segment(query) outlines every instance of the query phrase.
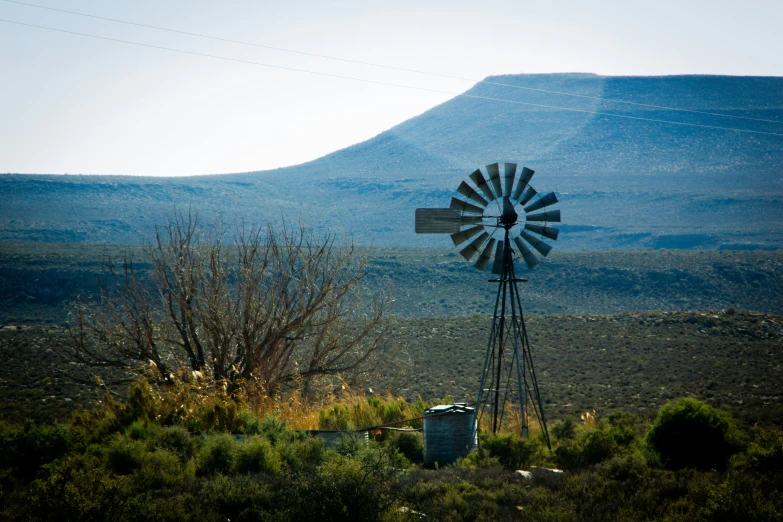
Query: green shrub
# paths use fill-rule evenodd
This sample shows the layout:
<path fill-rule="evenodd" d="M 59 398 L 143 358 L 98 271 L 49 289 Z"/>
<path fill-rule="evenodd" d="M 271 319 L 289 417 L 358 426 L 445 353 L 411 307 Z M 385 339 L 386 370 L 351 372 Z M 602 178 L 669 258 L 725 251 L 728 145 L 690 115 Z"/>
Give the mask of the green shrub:
<path fill-rule="evenodd" d="M 103 465 L 99 457 L 81 454 L 64 457 L 46 466 L 40 478 L 32 482 L 24 501 L 25 520 L 56 521 L 80 520 L 103 521 L 115 521 L 129 518 L 121 516 L 122 511 L 127 508 L 129 489 L 129 478 L 113 476 Z"/>
<path fill-rule="evenodd" d="M 783 472 L 783 431 L 775 430 L 765 430 L 761 429 L 756 433 L 753 441 L 748 448 L 746 458 L 748 468 L 756 472 L 765 473 Z"/>
<path fill-rule="evenodd" d="M 266 415 L 260 422 L 260 433 L 264 435 L 269 441 L 275 444 L 279 441 L 286 439 L 290 439 L 295 433 L 287 429 L 285 422 L 280 420 L 276 415 Z"/>
<path fill-rule="evenodd" d="M 106 449 L 105 453 L 108 465 L 117 475 L 126 475 L 137 469 L 141 468 L 145 452 L 145 445 L 140 441 L 134 440 L 124 435 L 119 435 L 114 438 Z"/>
<path fill-rule="evenodd" d="M 236 445 L 234 439 L 230 434 L 218 434 L 210 435 L 205 438 L 199 452 L 197 468 L 200 475 L 204 475 L 218 473 L 227 473 L 231 471 L 235 463 Z"/>
<path fill-rule="evenodd" d="M 131 425 L 126 428 L 125 432 L 131 439 L 138 440 L 146 440 L 150 435 L 151 428 L 150 424 L 148 420 L 143 420 L 139 419 L 130 424 Z"/>
<path fill-rule="evenodd" d="M 155 436 L 155 443 L 161 448 L 172 451 L 179 455 L 182 460 L 186 461 L 194 455 L 197 447 L 196 441 L 186 429 L 180 426 L 168 426 L 160 429 Z"/>
<path fill-rule="evenodd" d="M 557 432 L 554 452 L 554 458 L 556 465 L 564 469 L 574 470 L 594 466 L 618 456 L 630 455 L 638 452 L 641 445 L 641 422 L 636 416 L 625 413 L 612 413 L 604 419 L 597 421 L 587 428 L 580 427 L 577 423 L 567 419 L 555 425 L 552 430 Z"/>
<path fill-rule="evenodd" d="M 6 425 L 0 426 L 0 468 L 11 468 L 16 478 L 31 478 L 35 476 L 40 467 L 64 455 L 73 448 L 74 444 L 79 438 L 73 436 L 63 425 L 39 426 L 29 422 L 22 426 L 16 426 Z"/>
<path fill-rule="evenodd" d="M 370 522 L 383 520 L 388 516 L 395 499 L 395 491 L 396 475 L 387 454 L 377 448 L 362 452 L 361 458 L 345 457 L 332 453 L 329 459 L 319 466 L 316 473 L 307 479 L 295 483 L 296 497 L 303 500 L 293 507 L 289 513 L 291 520 L 312 521 L 333 521 L 358 520 Z"/>
<path fill-rule="evenodd" d="M 275 474 L 280 473 L 282 464 L 280 456 L 277 452 L 267 440 L 258 436 L 251 436 L 239 445 L 236 461 L 236 470 L 240 473 L 256 473 L 263 472 Z"/>
<path fill-rule="evenodd" d="M 249 475 L 228 476 L 224 475 L 214 475 L 209 477 L 202 478 L 199 483 L 198 496 L 195 502 L 200 512 L 193 514 L 192 507 L 189 514 L 194 521 L 206 520 L 223 521 L 253 521 L 266 522 L 287 521 L 291 518 L 279 515 L 288 502 L 285 498 L 275 497 L 266 484 Z M 301 504 L 313 502 L 313 499 L 293 498 Z M 293 490 L 293 485 L 289 485 L 288 491 Z"/>
<path fill-rule="evenodd" d="M 409 462 L 417 464 L 423 463 L 423 434 L 420 432 L 392 432 L 387 441 L 388 447 L 393 451 L 397 451 L 405 457 Z"/>
<path fill-rule="evenodd" d="M 235 433 L 241 430 L 247 417 L 240 416 L 240 410 L 239 406 L 235 401 L 218 396 L 214 396 L 207 399 L 197 406 L 195 414 L 192 418 L 189 418 L 187 423 L 189 428 L 195 432 L 220 432 Z"/>
<path fill-rule="evenodd" d="M 582 442 L 582 457 L 583 466 L 589 466 L 594 465 L 609 459 L 618 454 L 619 450 L 618 444 L 610 432 L 599 429 L 594 429 L 586 432 Z"/>
<path fill-rule="evenodd" d="M 610 435 L 620 447 L 629 447 L 640 441 L 642 432 L 642 422 L 638 416 L 625 412 L 616 411 L 609 414 L 606 418 L 606 423 L 608 423 L 608 431 Z"/>
<path fill-rule="evenodd" d="M 616 456 L 602 463 L 598 468 L 599 472 L 604 476 L 612 480 L 616 481 L 638 483 L 643 483 L 650 474 L 650 470 L 645 459 L 639 454 L 633 454 L 624 456 Z"/>
<path fill-rule="evenodd" d="M 277 448 L 284 462 L 288 468 L 294 471 L 299 471 L 313 469 L 323 462 L 326 454 L 322 439 L 315 437 L 308 437 L 289 440 L 278 444 Z"/>
<path fill-rule="evenodd" d="M 152 388 L 149 383 L 144 380 L 137 380 L 130 385 L 128 397 L 125 406 L 118 408 L 117 417 L 123 426 L 127 426 L 138 420 L 150 420 L 156 418 L 155 403 Z"/>
<path fill-rule="evenodd" d="M 414 403 L 408 404 L 404 399 L 388 397 L 372 397 L 349 404 L 337 404 L 319 412 L 319 429 L 330 430 L 353 430 L 383 425 L 407 419 L 420 417 L 428 404 L 420 399 Z M 421 428 L 423 424 L 421 420 L 410 421 L 411 428 Z"/>
<path fill-rule="evenodd" d="M 647 437 L 647 441 L 651 448 L 659 454 L 664 466 L 674 469 L 690 467 L 703 470 L 716 469 L 725 469 L 731 456 L 740 451 L 743 446 L 743 435 L 736 427 L 733 419 L 729 413 L 718 410 L 703 402 L 693 398 L 682 398 L 666 403 L 659 411 L 657 417 Z"/>
<path fill-rule="evenodd" d="M 184 469 L 178 457 L 175 453 L 161 449 L 143 455 L 141 466 L 134 475 L 134 479 L 137 488 L 153 492 L 156 490 L 173 488 L 184 479 Z"/>
<path fill-rule="evenodd" d="M 238 432 L 247 435 L 257 435 L 261 433 L 262 429 L 262 424 L 260 419 L 252 412 L 248 410 L 242 410 L 237 414 L 237 418 L 239 425 Z"/>
<path fill-rule="evenodd" d="M 490 457 L 495 457 L 503 467 L 510 470 L 514 470 L 528 468 L 533 462 L 534 457 L 541 451 L 541 446 L 539 442 L 531 438 L 526 439 L 517 434 L 488 434 L 480 436 L 479 445 L 487 451 Z"/>
<path fill-rule="evenodd" d="M 575 438 L 578 430 L 580 427 L 573 417 L 567 416 L 552 425 L 551 432 L 554 437 L 559 440 L 570 440 Z"/>

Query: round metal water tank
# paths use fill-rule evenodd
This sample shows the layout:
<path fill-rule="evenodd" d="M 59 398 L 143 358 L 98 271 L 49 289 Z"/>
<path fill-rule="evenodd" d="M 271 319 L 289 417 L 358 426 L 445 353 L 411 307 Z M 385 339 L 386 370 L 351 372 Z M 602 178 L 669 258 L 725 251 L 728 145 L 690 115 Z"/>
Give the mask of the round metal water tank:
<path fill-rule="evenodd" d="M 429 467 L 454 463 L 458 458 L 466 456 L 477 444 L 475 425 L 475 409 L 462 403 L 441 405 L 427 409 L 424 413 L 424 466 Z"/>

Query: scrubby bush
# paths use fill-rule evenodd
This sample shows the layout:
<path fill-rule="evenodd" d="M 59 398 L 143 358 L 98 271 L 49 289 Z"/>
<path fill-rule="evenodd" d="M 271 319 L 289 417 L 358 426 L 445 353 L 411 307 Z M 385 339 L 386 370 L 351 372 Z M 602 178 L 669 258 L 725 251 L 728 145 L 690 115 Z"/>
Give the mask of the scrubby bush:
<path fill-rule="evenodd" d="M 614 412 L 599 420 L 590 415 L 590 421 L 586 427 L 579 424 L 572 419 L 565 419 L 553 426 L 553 434 L 555 438 L 554 458 L 556 465 L 564 469 L 573 470 L 591 467 L 616 457 L 634 455 L 641 458 L 640 453 L 642 449 L 641 436 L 641 422 L 638 417 L 624 412 Z"/>
<path fill-rule="evenodd" d="M 134 475 L 134 480 L 138 489 L 144 491 L 154 491 L 162 489 L 169 489 L 175 487 L 183 478 L 184 467 L 175 453 L 162 449 L 158 449 L 144 455 L 141 461 L 141 466 Z"/>
<path fill-rule="evenodd" d="M 582 440 L 581 456 L 582 466 L 590 466 L 607 460 L 619 453 L 619 448 L 617 443 L 608 430 L 598 428 L 586 432 Z"/>
<path fill-rule="evenodd" d="M 117 475 L 126 475 L 141 467 L 145 452 L 145 447 L 143 443 L 132 439 L 124 435 L 117 435 L 108 446 L 105 451 L 105 455 L 109 466 Z"/>
<path fill-rule="evenodd" d="M 197 445 L 196 441 L 186 429 L 180 426 L 170 426 L 162 428 L 156 433 L 155 442 L 159 447 L 174 452 L 184 461 L 189 460 L 195 453 Z"/>
<path fill-rule="evenodd" d="M 275 474 L 280 473 L 282 464 L 280 456 L 270 443 L 266 439 L 253 435 L 240 444 L 239 444 L 236 461 L 236 470 L 240 473 L 257 473 L 262 472 Z"/>
<path fill-rule="evenodd" d="M 480 446 L 455 465 L 436 470 L 406 469 L 422 459 L 422 433 L 385 430 L 386 439 L 354 445 L 339 452 L 326 450 L 321 439 L 290 429 L 276 416 L 258 417 L 249 410 L 239 408 L 230 423 L 216 422 L 224 431 L 192 433 L 186 427 L 230 411 L 230 407 L 200 410 L 191 403 L 174 416 L 160 414 L 180 408 L 166 393 L 138 387 L 132 406 L 108 400 L 101 409 L 77 415 L 72 426 L 0 426 L 0 520 L 18 521 L 93 520 L 129 521 L 234 520 L 276 521 L 345 520 L 447 520 L 452 521 L 511 520 L 782 520 L 783 435 L 779 430 L 754 428 L 752 441 L 747 450 L 732 457 L 729 471 L 663 468 L 677 461 L 654 454 L 652 441 L 668 428 L 671 445 L 693 444 L 688 438 L 672 434 L 671 423 L 688 426 L 695 418 L 737 445 L 739 438 L 730 416 L 696 401 L 682 400 L 665 405 L 647 439 L 642 436 L 646 428 L 638 417 L 620 412 L 598 418 L 590 413 L 580 422 L 569 419 L 553 424 L 554 452 L 549 454 L 539 433 L 526 440 L 515 434 L 480 434 Z M 568 470 L 557 485 L 529 484 L 511 471 L 532 465 L 559 466 Z M 399 415 L 401 402 L 388 408 L 379 399 L 362 403 L 359 409 L 383 419 Z M 95 427 L 99 435 L 90 434 L 87 426 Z M 237 435 L 227 432 L 238 426 Z"/>
<path fill-rule="evenodd" d="M 429 404 L 420 399 L 412 403 L 407 403 L 403 398 L 395 398 L 390 395 L 384 397 L 370 397 L 333 405 L 321 411 L 318 420 L 319 429 L 330 430 L 352 430 L 384 425 L 407 419 L 414 419 L 420 417 Z M 412 428 L 419 428 L 423 426 L 422 419 L 409 421 Z M 431 404 L 453 402 L 452 397 L 446 397 L 443 401 L 433 400 Z"/>
<path fill-rule="evenodd" d="M 561 441 L 575 439 L 577 432 L 580 427 L 573 417 L 568 416 L 554 423 L 550 431 L 555 438 Z"/>
<path fill-rule="evenodd" d="M 223 433 L 221 434 L 214 434 L 206 436 L 199 451 L 197 467 L 199 474 L 227 473 L 231 471 L 234 465 L 236 452 L 235 441 L 231 435 Z"/>
<path fill-rule="evenodd" d="M 267 415 L 259 423 L 259 433 L 261 434 L 274 444 L 280 441 L 288 439 L 295 434 L 287 428 L 286 423 L 274 415 Z"/>
<path fill-rule="evenodd" d="M 305 480 L 296 483 L 298 498 L 310 500 L 297 505 L 290 519 L 300 521 L 342 521 L 346 520 L 379 521 L 385 519 L 396 498 L 396 479 L 397 473 L 394 468 L 394 457 L 382 448 L 371 446 L 353 458 L 332 454 L 317 470 L 316 474 Z"/>
<path fill-rule="evenodd" d="M 420 432 L 403 432 L 397 431 L 390 434 L 387 440 L 388 447 L 393 451 L 397 451 L 406 458 L 409 462 L 417 464 L 423 463 L 423 434 Z"/>
<path fill-rule="evenodd" d="M 314 469 L 324 461 L 326 454 L 322 439 L 315 437 L 300 437 L 288 440 L 278 444 L 277 448 L 286 466 L 293 471 L 298 472 Z"/>
<path fill-rule="evenodd" d="M 536 440 L 532 438 L 523 438 L 517 434 L 482 434 L 479 441 L 479 446 L 485 450 L 490 458 L 496 458 L 499 463 L 505 468 L 509 470 L 514 470 L 527 468 L 533 463 L 533 459 L 541 453 L 542 449 L 541 444 Z"/>
<path fill-rule="evenodd" d="M 739 452 L 743 447 L 743 434 L 736 428 L 734 420 L 729 413 L 722 411 L 694 398 L 682 398 L 666 403 L 659 411 L 657 417 L 647 437 L 647 441 L 651 448 L 659 454 L 664 465 L 669 468 L 676 469 L 691 467 L 704 470 L 715 469 L 725 469 L 731 456 Z"/>
<path fill-rule="evenodd" d="M 11 469 L 15 478 L 31 478 L 35 476 L 40 467 L 64 455 L 75 445 L 81 445 L 81 437 L 73 434 L 63 425 L 41 426 L 29 422 L 21 426 L 13 426 L 5 424 L 0 424 L 0 469 L 5 468 Z"/>
<path fill-rule="evenodd" d="M 754 471 L 764 473 L 783 473 L 783 431 L 773 429 L 769 430 L 759 429 L 755 434 L 753 442 L 749 445 L 746 457 L 747 467 Z"/>

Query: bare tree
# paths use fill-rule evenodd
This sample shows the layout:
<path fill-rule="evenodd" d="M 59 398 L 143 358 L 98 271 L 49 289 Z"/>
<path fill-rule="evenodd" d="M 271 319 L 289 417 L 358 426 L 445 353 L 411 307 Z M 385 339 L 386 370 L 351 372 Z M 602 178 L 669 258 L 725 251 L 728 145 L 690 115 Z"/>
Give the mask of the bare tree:
<path fill-rule="evenodd" d="M 140 277 L 137 264 L 129 254 L 120 265 L 110 261 L 98 301 L 77 304 L 67 329 L 66 353 L 77 368 L 98 376 L 109 384 L 124 382 L 151 370 L 163 383 L 186 370 L 193 375 L 205 375 L 234 388 L 250 383 L 262 386 L 266 393 L 274 394 L 283 386 L 296 383 L 308 394 L 341 381 L 355 386 L 377 372 L 381 361 L 379 343 L 385 328 L 382 320 L 384 300 L 365 295 L 362 285 L 367 265 L 351 243 L 339 244 L 333 234 L 319 234 L 304 226 L 237 227 L 232 234 L 222 225 L 205 230 L 194 217 L 179 215 L 157 231 L 155 239 L 141 250 L 149 276 Z"/>

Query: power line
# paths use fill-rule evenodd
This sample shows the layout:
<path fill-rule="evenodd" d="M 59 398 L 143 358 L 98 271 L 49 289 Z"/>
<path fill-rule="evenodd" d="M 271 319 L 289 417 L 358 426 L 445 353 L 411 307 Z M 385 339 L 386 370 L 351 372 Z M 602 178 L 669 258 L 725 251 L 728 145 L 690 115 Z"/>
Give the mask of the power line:
<path fill-rule="evenodd" d="M 673 121 L 661 119 L 640 117 L 614 113 L 571 108 L 527 102 L 469 94 L 381 81 L 282 66 L 247 60 L 185 50 L 101 36 L 4 19 L 0 19 L 0 22 L 41 29 L 91 38 L 168 51 L 184 54 L 253 65 L 287 71 L 297 72 L 333 78 L 356 81 L 365 83 L 395 87 L 454 96 L 550 109 L 644 121 L 737 132 L 760 134 L 783 137 L 783 133 L 777 133 L 762 131 Z"/>
<path fill-rule="evenodd" d="M 588 99 L 612 103 L 617 103 L 663 110 L 697 114 L 770 123 L 783 124 L 783 121 L 773 120 L 687 109 L 628 101 L 566 92 L 549 90 L 485 80 L 475 79 L 420 70 L 349 59 L 309 52 L 289 49 L 196 33 L 95 15 L 13 0 L 1 0 L 6 2 L 21 5 L 101 20 L 202 38 L 277 51 L 366 66 L 443 78 L 505 87 L 537 92 Z"/>

